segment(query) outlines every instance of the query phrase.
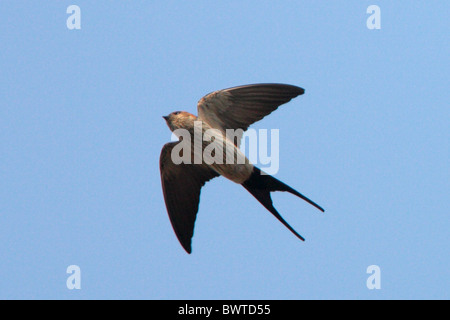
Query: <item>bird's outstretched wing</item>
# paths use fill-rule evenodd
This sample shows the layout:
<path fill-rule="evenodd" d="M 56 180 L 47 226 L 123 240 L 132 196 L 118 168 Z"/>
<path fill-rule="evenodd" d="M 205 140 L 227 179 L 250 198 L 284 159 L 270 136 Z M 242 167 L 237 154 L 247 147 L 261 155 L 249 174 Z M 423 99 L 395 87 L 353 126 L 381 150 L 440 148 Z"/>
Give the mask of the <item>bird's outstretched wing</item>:
<path fill-rule="evenodd" d="M 164 145 L 160 157 L 160 167 L 162 187 L 166 206 L 172 226 L 180 243 L 187 252 L 191 254 L 191 241 L 194 231 L 195 220 L 199 205 L 201 188 L 208 181 L 220 175 L 205 165 L 197 164 L 174 164 L 171 157 L 172 150 L 176 144 L 181 142 L 172 142 Z"/>
<path fill-rule="evenodd" d="M 278 108 L 279 106 L 304 93 L 304 89 L 296 86 L 283 84 L 254 84 L 250 85 L 240 86 L 213 92 L 203 97 L 198 103 L 198 118 L 206 122 L 212 127 L 221 130 L 224 134 L 227 129 L 242 129 L 244 132 L 253 123 L 260 120 Z"/>

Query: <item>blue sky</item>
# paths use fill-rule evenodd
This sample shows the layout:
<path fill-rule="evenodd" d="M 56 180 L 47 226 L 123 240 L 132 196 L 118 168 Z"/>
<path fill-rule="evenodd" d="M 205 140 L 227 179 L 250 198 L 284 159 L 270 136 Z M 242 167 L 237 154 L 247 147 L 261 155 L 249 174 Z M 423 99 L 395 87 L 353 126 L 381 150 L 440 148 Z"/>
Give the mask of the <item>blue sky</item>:
<path fill-rule="evenodd" d="M 0 5 L 0 151 L 0 299 L 434 299 L 450 299 L 449 196 L 449 42 L 448 1 L 380 1 L 132 1 L 2 1 Z M 203 189 L 191 255 L 186 254 L 174 236 L 164 204 L 159 177 L 159 153 L 171 135 L 161 116 L 180 109 L 196 113 L 196 103 L 203 95 L 218 89 L 259 82 L 282 82 L 304 87 L 307 92 L 258 123 L 253 128 L 280 129 L 280 167 L 276 177 L 318 202 L 327 210 L 324 215 L 291 194 L 278 193 L 273 196 L 275 207 L 307 241 L 302 243 L 266 211 L 244 188 L 222 178 L 213 180 Z M 368 30 L 366 8 L 373 3 L 381 7 L 381 30 Z M 68 30 L 66 7 L 74 4 L 81 8 L 81 30 Z M 81 290 L 66 289 L 67 269 L 72 264 L 81 268 Z M 366 268 L 377 264 L 381 270 L 381 290 L 368 290 Z"/>

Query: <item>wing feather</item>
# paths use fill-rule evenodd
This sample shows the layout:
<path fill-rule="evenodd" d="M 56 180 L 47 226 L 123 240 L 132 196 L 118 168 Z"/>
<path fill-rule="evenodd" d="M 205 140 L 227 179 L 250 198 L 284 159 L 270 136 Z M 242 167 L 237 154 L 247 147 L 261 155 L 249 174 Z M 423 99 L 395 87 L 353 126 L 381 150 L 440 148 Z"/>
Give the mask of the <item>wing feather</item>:
<path fill-rule="evenodd" d="M 201 189 L 205 183 L 215 177 L 220 175 L 205 165 L 195 164 L 174 164 L 171 157 L 172 148 L 180 142 L 172 142 L 167 144 L 162 148 L 160 159 L 161 182 L 166 206 L 171 223 L 175 233 L 180 243 L 187 252 L 191 254 L 191 240 L 193 236 L 196 217 L 199 207 L 200 195 Z"/>
<path fill-rule="evenodd" d="M 256 84 L 230 88 L 213 92 L 202 98 L 198 103 L 198 115 L 200 119 L 206 122 L 211 126 L 221 130 L 225 133 L 225 129 L 238 129 L 247 130 L 249 126 L 255 122 L 260 120 L 278 108 L 279 106 L 304 93 L 304 89 L 296 86 L 283 84 Z"/>

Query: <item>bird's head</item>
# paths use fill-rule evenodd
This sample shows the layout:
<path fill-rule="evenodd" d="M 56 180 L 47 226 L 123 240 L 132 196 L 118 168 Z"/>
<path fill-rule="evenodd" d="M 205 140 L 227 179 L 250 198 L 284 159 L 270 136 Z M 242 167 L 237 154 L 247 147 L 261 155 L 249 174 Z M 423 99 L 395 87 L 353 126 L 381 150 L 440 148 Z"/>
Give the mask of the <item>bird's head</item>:
<path fill-rule="evenodd" d="M 193 127 L 193 123 L 197 118 L 197 117 L 187 112 L 183 111 L 175 111 L 177 112 L 173 112 L 168 115 L 162 117 L 165 119 L 168 126 L 171 130 L 172 131 L 179 129 L 188 129 L 192 127 Z"/>

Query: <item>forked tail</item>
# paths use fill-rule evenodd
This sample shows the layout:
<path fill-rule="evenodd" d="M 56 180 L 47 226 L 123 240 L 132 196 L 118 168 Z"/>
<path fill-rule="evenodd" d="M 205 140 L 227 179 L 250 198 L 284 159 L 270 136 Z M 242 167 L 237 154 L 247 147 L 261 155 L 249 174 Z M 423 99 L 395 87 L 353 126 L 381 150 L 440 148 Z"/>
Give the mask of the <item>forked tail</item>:
<path fill-rule="evenodd" d="M 271 199 L 270 192 L 279 191 L 283 191 L 288 192 L 297 196 L 315 207 L 324 213 L 324 209 L 311 200 L 306 197 L 287 185 L 273 177 L 269 175 L 262 175 L 260 169 L 255 166 L 249 179 L 242 184 L 253 196 L 297 237 L 303 241 L 305 240 L 302 236 L 297 233 L 281 216 L 274 207 Z"/>

